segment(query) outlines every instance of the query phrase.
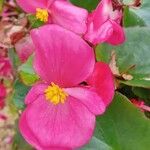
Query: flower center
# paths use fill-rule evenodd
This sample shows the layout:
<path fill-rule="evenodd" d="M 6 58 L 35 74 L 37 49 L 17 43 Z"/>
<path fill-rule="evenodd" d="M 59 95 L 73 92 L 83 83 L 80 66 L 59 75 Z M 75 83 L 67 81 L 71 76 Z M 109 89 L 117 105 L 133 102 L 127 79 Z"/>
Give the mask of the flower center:
<path fill-rule="evenodd" d="M 40 20 L 40 21 L 47 22 L 48 21 L 48 17 L 49 15 L 47 10 L 46 9 L 36 8 L 36 18 Z"/>
<path fill-rule="evenodd" d="M 64 92 L 62 88 L 61 88 L 57 85 L 52 82 L 50 86 L 48 86 L 48 87 L 45 91 L 45 95 L 46 99 L 53 103 L 55 105 L 59 104 L 60 103 L 64 103 L 68 96 L 68 94 Z"/>

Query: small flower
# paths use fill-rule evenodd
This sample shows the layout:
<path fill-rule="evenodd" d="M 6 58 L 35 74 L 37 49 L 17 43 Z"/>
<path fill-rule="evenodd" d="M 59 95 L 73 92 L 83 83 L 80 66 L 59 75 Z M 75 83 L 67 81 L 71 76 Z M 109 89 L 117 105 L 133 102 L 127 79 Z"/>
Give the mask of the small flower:
<path fill-rule="evenodd" d="M 19 124 L 20 130 L 25 139 L 38 150 L 51 149 L 61 149 L 68 150 L 80 147 L 89 142 L 93 134 L 95 126 L 95 115 L 103 114 L 106 108 L 106 104 L 111 102 L 114 91 L 113 80 L 111 72 L 107 64 L 99 62 L 95 67 L 95 61 L 93 49 L 80 37 L 72 32 L 71 32 L 56 25 L 45 25 L 45 26 L 32 30 L 31 35 L 35 48 L 35 55 L 34 68 L 43 81 L 33 86 L 25 98 L 25 102 L 27 106 L 21 116 Z M 96 71 L 99 76 L 95 77 L 100 81 L 96 84 L 89 81 L 94 81 L 92 74 L 95 74 Z M 88 79 L 90 84 L 85 86 L 82 83 Z M 107 84 L 104 78 L 108 79 Z M 97 84 L 103 85 L 101 87 Z M 100 90 L 103 92 L 96 92 Z"/>
<path fill-rule="evenodd" d="M 101 1 L 95 10 L 89 15 L 88 20 L 88 29 L 84 37 L 86 40 L 94 44 L 97 44 L 105 42 L 115 45 L 123 43 L 125 41 L 125 37 L 123 29 L 120 25 L 121 20 L 122 16 L 122 12 L 118 10 L 115 10 L 114 12 L 112 5 L 112 0 L 101 0 Z"/>
<path fill-rule="evenodd" d="M 22 8 L 25 12 L 35 14 L 37 18 L 38 19 L 45 22 L 46 23 L 52 23 L 57 24 L 78 34 L 82 34 L 86 32 L 87 27 L 86 26 L 86 22 L 88 14 L 87 10 L 77 7 L 73 5 L 68 1 L 64 0 L 17 0 L 18 5 Z"/>

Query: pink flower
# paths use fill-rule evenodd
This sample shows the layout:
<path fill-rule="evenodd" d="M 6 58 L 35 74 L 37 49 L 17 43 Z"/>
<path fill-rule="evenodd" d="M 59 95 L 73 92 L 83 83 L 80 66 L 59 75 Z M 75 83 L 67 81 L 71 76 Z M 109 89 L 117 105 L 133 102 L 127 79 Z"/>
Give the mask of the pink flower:
<path fill-rule="evenodd" d="M 76 33 L 81 34 L 85 33 L 86 31 L 86 22 L 88 14 L 87 10 L 74 6 L 68 1 L 66 0 L 17 0 L 18 5 L 26 12 L 36 14 L 36 17 L 42 21 L 52 23 L 57 24 L 67 29 L 71 30 Z"/>
<path fill-rule="evenodd" d="M 15 48 L 18 55 L 21 61 L 24 62 L 30 57 L 28 56 L 31 56 L 35 48 L 32 41 L 31 37 L 28 35 L 27 36 L 18 41 L 15 45 Z"/>
<path fill-rule="evenodd" d="M 111 99 L 107 99 L 114 92 L 113 82 L 110 69 L 105 64 L 99 63 L 94 69 L 95 61 L 93 50 L 82 38 L 70 31 L 55 25 L 45 25 L 45 26 L 32 30 L 31 35 L 35 48 L 35 55 L 34 68 L 44 82 L 34 85 L 25 98 L 25 102 L 27 107 L 21 116 L 19 124 L 20 129 L 23 136 L 29 143 L 39 150 L 53 149 L 54 150 L 69 150 L 77 148 L 89 142 L 93 134 L 95 126 L 95 115 L 103 114 L 106 108 L 105 101 L 111 101 Z M 88 78 L 92 78 L 91 73 L 96 70 L 101 71 L 99 82 L 103 86 L 98 86 L 99 90 L 103 90 L 104 94 L 102 96 L 98 93 L 96 88 L 89 85 L 85 86 L 83 82 Z M 108 79 L 107 84 L 103 77 L 105 76 Z M 96 68 L 100 65 L 101 69 Z M 113 88 L 108 88 L 107 86 L 111 86 Z M 106 94 L 107 89 L 107 96 Z"/>
<path fill-rule="evenodd" d="M 102 0 L 94 11 L 89 15 L 88 20 L 88 29 L 86 34 L 85 35 L 85 39 L 94 44 L 98 44 L 100 43 L 107 42 L 113 45 L 115 45 L 123 43 L 125 41 L 125 37 L 123 28 L 120 25 L 121 20 L 122 16 L 122 12 L 118 10 L 113 11 L 112 2 L 111 0 Z"/>
<path fill-rule="evenodd" d="M 0 84 L 0 109 L 3 109 L 5 105 L 5 100 L 6 94 L 6 90 L 5 86 L 1 83 Z"/>

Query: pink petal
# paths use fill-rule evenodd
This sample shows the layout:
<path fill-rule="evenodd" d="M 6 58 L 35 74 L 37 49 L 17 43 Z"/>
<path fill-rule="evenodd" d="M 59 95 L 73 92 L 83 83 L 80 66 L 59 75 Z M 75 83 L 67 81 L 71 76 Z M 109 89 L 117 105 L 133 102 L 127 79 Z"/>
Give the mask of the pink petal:
<path fill-rule="evenodd" d="M 95 125 L 95 116 L 81 103 L 77 100 L 72 97 L 69 97 L 65 103 L 65 104 L 54 105 L 47 101 L 44 96 L 39 96 L 37 100 L 30 104 L 23 113 L 20 120 L 19 126 L 22 134 L 24 138 L 36 148 L 40 147 L 45 150 L 46 149 L 48 150 L 52 148 L 65 149 L 74 149 L 79 147 L 87 143 L 88 143 L 92 136 Z"/>
<path fill-rule="evenodd" d="M 19 122 L 19 126 L 21 134 L 22 134 L 26 141 L 38 150 L 43 150 L 42 147 L 36 137 L 32 132 L 29 127 L 27 123 L 26 114 L 27 113 L 23 112 L 20 118 Z"/>
<path fill-rule="evenodd" d="M 89 25 L 89 31 L 85 36 L 84 38 L 88 41 L 94 44 L 99 44 L 104 42 L 111 36 L 113 32 L 113 28 L 111 23 L 109 20 L 107 21 L 103 24 L 96 30 L 94 32 L 93 27 L 92 23 L 90 27 Z"/>
<path fill-rule="evenodd" d="M 93 50 L 82 38 L 75 34 L 56 25 L 46 25 L 38 29 L 34 29 L 31 33 L 32 38 L 35 46 L 36 47 L 35 54 L 35 60 L 34 67 L 36 71 L 41 77 L 44 80 L 49 84 L 52 82 L 59 85 L 63 87 L 70 87 L 78 84 L 83 81 L 90 75 L 93 70 L 95 61 L 94 56 Z"/>
<path fill-rule="evenodd" d="M 21 61 L 24 62 L 30 57 L 33 52 L 35 48 L 33 44 L 32 40 L 30 36 L 27 36 L 23 38 L 16 43 L 15 46 L 16 51 Z"/>
<path fill-rule="evenodd" d="M 41 95 L 43 95 L 44 91 L 47 87 L 48 85 L 40 83 L 35 85 L 34 85 L 30 90 L 26 96 L 25 100 L 25 104 L 29 104 L 33 102 L 35 100 Z"/>
<path fill-rule="evenodd" d="M 113 31 L 112 35 L 108 38 L 106 42 L 111 43 L 109 44 L 115 45 L 122 44 L 125 40 L 125 36 L 124 29 L 119 25 L 115 22 L 113 21 L 111 21 L 112 26 L 113 30 Z"/>
<path fill-rule="evenodd" d="M 74 88 L 69 88 L 65 89 L 66 92 L 73 97 L 81 101 L 89 110 L 90 111 L 96 115 L 100 115 L 100 114 L 104 113 L 105 109 L 105 105 L 100 96 L 93 90 L 88 88 L 76 87 Z"/>
<path fill-rule="evenodd" d="M 112 11 L 113 10 L 112 5 L 112 1 L 110 0 L 101 0 L 101 1 L 98 5 L 96 9 L 90 14 L 89 19 L 89 23 L 92 23 L 93 25 L 94 30 L 99 28 L 103 23 L 109 19 L 110 15 L 110 14 Z"/>
<path fill-rule="evenodd" d="M 68 1 L 64 1 L 56 0 L 52 5 L 51 9 L 51 13 L 53 22 L 59 25 L 76 33 L 81 34 L 85 33 L 87 28 L 86 23 L 87 18 L 88 14 L 87 10 L 86 10 L 82 8 L 77 7 L 73 5 L 69 2 Z"/>
<path fill-rule="evenodd" d="M 49 2 L 49 4 L 53 2 L 53 0 L 16 0 L 18 5 L 26 12 L 29 13 L 35 13 L 36 12 L 36 8 L 46 8 L 48 4 Z"/>
<path fill-rule="evenodd" d="M 102 62 L 98 62 L 97 64 L 96 62 L 95 68 L 93 72 L 93 73 L 88 80 L 88 82 L 91 86 L 95 87 L 95 88 L 97 92 L 100 96 L 105 104 L 108 105 L 109 105 L 113 98 L 114 94 L 114 90 L 115 90 L 114 86 L 114 82 L 112 73 L 108 65 Z"/>

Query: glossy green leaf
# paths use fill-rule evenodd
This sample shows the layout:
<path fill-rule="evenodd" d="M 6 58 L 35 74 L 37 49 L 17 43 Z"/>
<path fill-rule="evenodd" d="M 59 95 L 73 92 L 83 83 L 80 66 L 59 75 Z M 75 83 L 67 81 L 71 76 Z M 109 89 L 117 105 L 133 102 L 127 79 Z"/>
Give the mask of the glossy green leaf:
<path fill-rule="evenodd" d="M 139 97 L 139 99 L 144 100 L 148 103 L 150 104 L 150 89 L 141 88 L 133 87 L 132 90 L 135 95 Z"/>
<path fill-rule="evenodd" d="M 126 42 L 123 44 L 119 46 L 113 46 L 106 44 L 102 44 L 97 47 L 97 58 L 100 62 L 101 61 L 109 62 L 111 58 L 111 53 L 113 49 L 116 53 L 116 58 L 117 66 L 119 69 L 120 73 L 125 73 L 129 74 L 133 76 L 133 80 L 127 81 L 122 80 L 121 82 L 125 84 L 133 86 L 150 88 L 150 58 L 149 60 L 150 52 L 150 28 L 146 27 L 136 27 L 132 28 L 127 28 L 126 31 Z"/>
<path fill-rule="evenodd" d="M 19 81 L 17 80 L 14 84 L 13 91 L 13 95 L 12 99 L 14 104 L 17 109 L 23 109 L 25 106 L 24 101 L 25 97 L 28 92 L 30 88 L 26 86 Z"/>
<path fill-rule="evenodd" d="M 26 85 L 30 86 L 36 82 L 39 78 L 35 73 L 33 69 L 33 65 L 32 64 L 33 60 L 33 56 L 30 56 L 32 57 L 28 57 L 30 58 L 23 64 L 18 68 L 19 76 L 22 82 Z"/>
<path fill-rule="evenodd" d="M 150 121 L 149 119 L 145 117 L 144 113 L 133 106 L 126 97 L 118 93 L 117 92 L 112 103 L 107 110 L 103 116 L 101 116 L 97 117 L 97 124 L 95 132 L 95 136 L 111 147 L 112 147 L 113 150 L 147 150 L 150 146 L 150 141 L 149 143 L 150 135 Z M 100 146 L 99 148 L 94 150 L 100 150 Z"/>
<path fill-rule="evenodd" d="M 132 11 L 130 11 L 129 7 L 125 6 L 127 7 L 124 7 L 123 24 L 124 27 L 139 26 L 145 26 L 144 20 L 137 15 Z"/>
<path fill-rule="evenodd" d="M 77 6 L 87 9 L 89 11 L 90 11 L 94 10 L 99 2 L 99 0 L 70 0 L 71 2 Z"/>
<path fill-rule="evenodd" d="M 14 70 L 14 72 L 21 63 L 19 58 L 18 55 L 17 56 L 14 48 L 10 48 L 8 51 L 8 55 L 11 62 L 12 66 Z"/>
<path fill-rule="evenodd" d="M 134 12 L 136 14 L 141 18 L 144 20 L 145 24 L 149 26 L 150 24 L 150 14 L 149 16 L 150 8 L 150 1 L 148 0 L 143 0 L 141 1 L 142 3 L 141 7 L 137 8 L 130 8 L 130 10 Z"/>

